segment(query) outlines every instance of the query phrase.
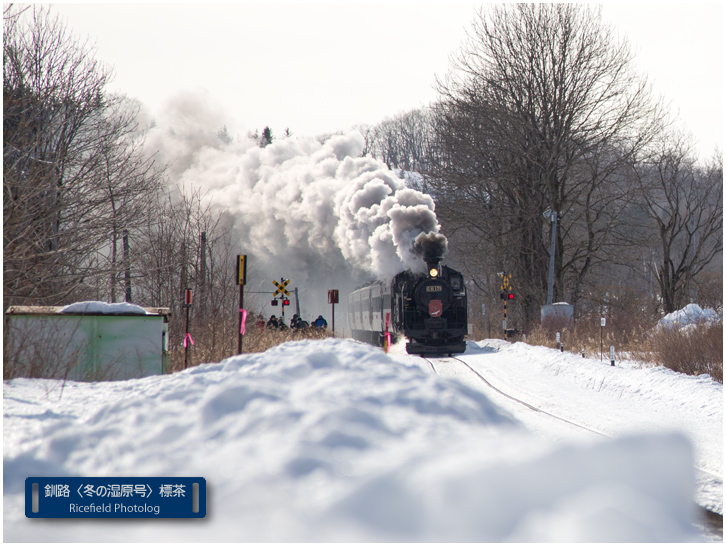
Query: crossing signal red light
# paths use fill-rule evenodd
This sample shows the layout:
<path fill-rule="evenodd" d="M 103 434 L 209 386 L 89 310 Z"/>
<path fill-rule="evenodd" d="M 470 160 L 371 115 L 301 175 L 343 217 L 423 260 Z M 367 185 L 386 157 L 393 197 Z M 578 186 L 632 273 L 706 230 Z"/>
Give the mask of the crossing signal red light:
<path fill-rule="evenodd" d="M 508 293 L 508 299 L 513 300 L 514 298 L 514 294 L 510 293 L 509 295 Z"/>
<path fill-rule="evenodd" d="M 284 299 L 283 302 L 283 306 L 289 306 L 290 304 L 290 303 L 289 299 Z"/>

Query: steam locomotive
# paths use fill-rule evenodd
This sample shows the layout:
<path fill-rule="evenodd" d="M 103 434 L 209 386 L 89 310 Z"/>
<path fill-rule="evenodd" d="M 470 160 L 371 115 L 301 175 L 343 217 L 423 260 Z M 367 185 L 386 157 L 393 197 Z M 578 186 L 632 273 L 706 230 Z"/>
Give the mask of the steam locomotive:
<path fill-rule="evenodd" d="M 462 274 L 440 263 L 440 259 L 427 259 L 427 274 L 417 274 L 407 271 L 400 273 L 393 278 L 390 285 L 377 281 L 357 289 L 349 295 L 348 318 L 353 338 L 382 347 L 385 338 L 387 316 L 393 343 L 400 334 L 407 338 L 406 350 L 410 354 L 430 355 L 462 353 L 466 348 L 464 337 L 468 333 L 467 316 L 467 294 Z"/>

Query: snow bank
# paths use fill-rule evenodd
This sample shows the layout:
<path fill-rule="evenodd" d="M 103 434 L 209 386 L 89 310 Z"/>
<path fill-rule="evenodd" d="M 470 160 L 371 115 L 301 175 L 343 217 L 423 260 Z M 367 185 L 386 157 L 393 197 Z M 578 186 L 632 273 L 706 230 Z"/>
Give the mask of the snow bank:
<path fill-rule="evenodd" d="M 716 311 L 712 309 L 703 309 L 696 304 L 689 304 L 684 308 L 669 314 L 664 317 L 659 321 L 658 326 L 665 329 L 671 329 L 675 328 L 679 329 L 690 325 L 716 322 L 721 319 Z"/>
<path fill-rule="evenodd" d="M 108 303 L 96 301 L 89 301 L 74 303 L 61 308 L 60 313 L 73 314 L 97 314 L 120 315 L 147 315 L 146 311 L 141 307 L 130 303 Z"/>
<path fill-rule="evenodd" d="M 331 340 L 288 343 L 261 354 L 239 356 L 167 376 L 94 384 L 22 379 L 4 383 L 4 540 L 9 541 L 86 541 L 121 540 L 129 542 L 180 541 L 478 541 L 677 541 L 694 539 L 691 516 L 694 482 L 690 444 L 681 434 L 640 435 L 594 444 L 554 447 L 525 433 L 520 425 L 479 391 L 392 360 L 378 349 L 351 341 Z M 26 476 L 204 476 L 208 485 L 208 517 L 197 522 L 142 521 L 30 520 L 24 517 L 23 483 Z"/>

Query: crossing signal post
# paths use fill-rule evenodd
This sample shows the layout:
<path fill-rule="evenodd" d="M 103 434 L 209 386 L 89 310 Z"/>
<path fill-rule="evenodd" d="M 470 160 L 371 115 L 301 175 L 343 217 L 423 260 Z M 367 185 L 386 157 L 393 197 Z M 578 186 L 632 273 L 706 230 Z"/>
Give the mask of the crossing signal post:
<path fill-rule="evenodd" d="M 508 275 L 503 272 L 497 275 L 501 278 L 500 297 L 504 302 L 504 310 L 503 329 L 504 339 L 507 340 L 507 302 L 513 302 L 514 296 L 510 282 L 511 274 Z"/>
<path fill-rule="evenodd" d="M 283 278 L 281 278 L 279 283 L 274 280 L 272 282 L 277 288 L 273 295 L 272 305 L 277 305 L 277 297 L 279 294 L 282 304 L 282 319 L 284 320 L 285 307 L 290 305 L 290 299 L 289 301 L 290 292 L 286 288 L 290 281 Z"/>

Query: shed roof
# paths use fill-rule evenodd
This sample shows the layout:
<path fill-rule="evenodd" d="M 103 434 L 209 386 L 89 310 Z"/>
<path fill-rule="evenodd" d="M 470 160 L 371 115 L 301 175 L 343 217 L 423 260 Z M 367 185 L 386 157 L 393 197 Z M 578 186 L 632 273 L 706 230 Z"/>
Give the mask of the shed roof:
<path fill-rule="evenodd" d="M 86 316 L 160 316 L 168 317 L 172 315 L 170 308 L 162 307 L 147 307 L 141 308 L 147 313 L 144 315 L 126 310 L 120 309 L 118 311 L 111 309 L 101 312 L 95 309 L 90 311 L 68 311 L 62 312 L 67 306 L 11 306 L 6 310 L 6 314 L 13 315 L 55 315 Z"/>

